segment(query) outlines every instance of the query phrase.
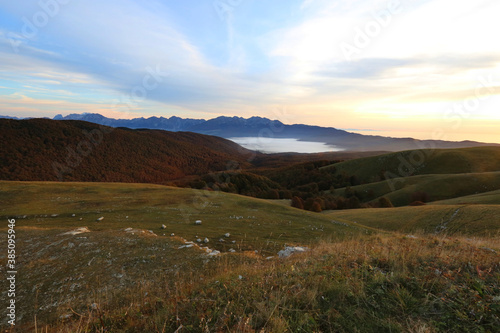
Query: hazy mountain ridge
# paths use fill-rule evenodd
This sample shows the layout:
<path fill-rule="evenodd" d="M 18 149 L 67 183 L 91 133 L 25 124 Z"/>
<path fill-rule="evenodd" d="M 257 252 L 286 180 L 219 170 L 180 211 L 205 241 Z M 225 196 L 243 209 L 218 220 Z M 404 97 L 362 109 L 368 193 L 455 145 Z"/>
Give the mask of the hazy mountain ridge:
<path fill-rule="evenodd" d="M 464 141 L 458 142 L 438 140 L 419 140 L 411 138 L 396 138 L 358 134 L 330 127 L 324 127 L 299 124 L 288 125 L 276 120 L 259 117 L 244 118 L 240 117 L 227 117 L 223 116 L 208 120 L 200 119 L 186 119 L 174 116 L 169 118 L 159 117 L 124 119 L 107 118 L 99 114 L 88 114 L 71 114 L 66 116 L 58 115 L 53 120 L 82 120 L 112 127 L 126 127 L 134 129 L 144 128 L 151 129 L 158 129 L 170 131 L 184 131 L 217 136 L 225 138 L 242 137 L 258 137 L 293 138 L 303 141 L 321 142 L 355 151 L 396 151 L 426 148 L 461 148 L 490 145 L 499 145 L 472 141 Z"/>

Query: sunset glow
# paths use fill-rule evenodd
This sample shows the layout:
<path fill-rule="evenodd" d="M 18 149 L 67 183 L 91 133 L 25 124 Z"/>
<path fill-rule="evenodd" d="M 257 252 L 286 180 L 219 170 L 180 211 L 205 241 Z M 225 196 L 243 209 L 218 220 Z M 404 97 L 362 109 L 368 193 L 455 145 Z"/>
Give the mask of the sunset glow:
<path fill-rule="evenodd" d="M 289 124 L 296 123 L 333 127 L 359 133 L 425 139 L 471 140 L 500 143 L 500 46 L 495 35 L 500 29 L 500 2 L 491 0 L 460 2 L 448 0 L 418 1 L 344 1 L 302 0 L 262 2 L 248 0 L 164 1 L 111 0 L 107 1 L 30 0 L 22 3 L 3 1 L 0 8 L 0 115 L 20 117 L 47 117 L 88 112 L 115 118 L 173 116 L 210 119 L 221 115 L 246 117 L 263 116 Z"/>

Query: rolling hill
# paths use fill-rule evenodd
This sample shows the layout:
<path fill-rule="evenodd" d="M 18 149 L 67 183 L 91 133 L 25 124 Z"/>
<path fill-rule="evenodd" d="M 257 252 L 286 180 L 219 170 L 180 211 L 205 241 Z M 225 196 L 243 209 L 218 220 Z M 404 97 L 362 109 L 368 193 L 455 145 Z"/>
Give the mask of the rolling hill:
<path fill-rule="evenodd" d="M 434 149 L 412 150 L 386 154 L 382 155 L 357 159 L 323 167 L 322 170 L 330 170 L 335 173 L 340 174 L 344 173 L 357 177 L 360 182 L 368 183 L 388 179 L 418 175 L 472 173 L 500 171 L 500 147 L 492 146 L 480 147 L 456 149 Z"/>
<path fill-rule="evenodd" d="M 496 190 L 500 188 L 500 172 L 486 172 L 482 173 L 440 174 L 423 175 L 399 178 L 362 185 L 354 186 L 350 187 L 350 190 L 355 192 L 358 198 L 363 202 L 375 202 L 381 197 L 385 197 L 389 199 L 394 206 L 405 206 L 410 204 L 414 201 L 420 201 L 431 202 L 441 200 L 451 199 Z M 345 195 L 346 189 L 342 188 L 330 192 L 337 196 Z"/>

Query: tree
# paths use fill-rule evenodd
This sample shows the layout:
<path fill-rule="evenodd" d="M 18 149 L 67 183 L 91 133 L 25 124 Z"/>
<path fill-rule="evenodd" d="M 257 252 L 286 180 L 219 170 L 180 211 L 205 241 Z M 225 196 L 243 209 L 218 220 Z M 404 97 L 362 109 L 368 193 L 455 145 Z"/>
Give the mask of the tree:
<path fill-rule="evenodd" d="M 300 197 L 294 196 L 292 199 L 291 206 L 300 209 L 304 209 L 304 205 L 303 201 Z"/>
<path fill-rule="evenodd" d="M 320 202 L 316 201 L 315 200 L 311 208 L 311 211 L 316 212 L 321 212 L 322 210 Z"/>

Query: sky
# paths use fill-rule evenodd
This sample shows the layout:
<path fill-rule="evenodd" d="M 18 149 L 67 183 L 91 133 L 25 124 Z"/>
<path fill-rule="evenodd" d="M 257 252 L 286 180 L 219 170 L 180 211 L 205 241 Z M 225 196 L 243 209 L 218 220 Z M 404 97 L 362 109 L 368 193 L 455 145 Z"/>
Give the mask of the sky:
<path fill-rule="evenodd" d="M 453 0 L 370 0 L 273 0 L 168 0 L 28 0 L 18 1 L 0 0 L 0 115 L 23 117 L 51 117 L 60 114 L 92 112 L 115 118 L 128 118 L 158 116 L 208 119 L 220 116 L 263 116 L 290 124 L 299 123 L 332 127 L 361 133 L 425 139 L 468 140 L 500 143 L 500 44 L 498 40 L 500 4 L 498 0 L 457 1 Z"/>

